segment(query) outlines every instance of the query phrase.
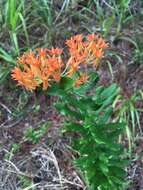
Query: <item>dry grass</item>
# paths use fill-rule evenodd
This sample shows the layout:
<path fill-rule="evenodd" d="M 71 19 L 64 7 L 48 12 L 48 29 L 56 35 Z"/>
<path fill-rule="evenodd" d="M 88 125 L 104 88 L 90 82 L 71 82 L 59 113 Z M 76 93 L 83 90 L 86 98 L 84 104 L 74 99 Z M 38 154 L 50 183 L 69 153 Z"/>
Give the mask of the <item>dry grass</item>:
<path fill-rule="evenodd" d="M 6 190 L 26 190 L 30 189 L 37 190 L 57 190 L 84 189 L 84 185 L 81 179 L 78 175 L 75 170 L 71 169 L 73 170 L 68 176 L 65 172 L 65 168 L 61 168 L 58 164 L 58 160 L 62 158 L 56 158 L 56 156 L 54 152 L 60 151 L 60 154 L 62 154 L 60 147 L 56 146 L 54 146 L 55 151 L 48 148 L 46 144 L 42 144 L 42 145 L 31 150 L 31 151 L 28 156 L 22 157 L 17 160 L 13 157 L 10 161 L 5 159 L 0 161 L 0 185 L 1 189 Z M 65 151 L 64 149 L 64 153 L 65 155 Z"/>

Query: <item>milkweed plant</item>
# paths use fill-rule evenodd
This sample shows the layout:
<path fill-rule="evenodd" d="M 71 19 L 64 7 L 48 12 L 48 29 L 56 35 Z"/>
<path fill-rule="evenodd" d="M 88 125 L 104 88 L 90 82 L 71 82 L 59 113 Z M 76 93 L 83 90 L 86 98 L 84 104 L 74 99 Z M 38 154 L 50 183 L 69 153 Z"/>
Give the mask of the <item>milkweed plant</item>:
<path fill-rule="evenodd" d="M 59 48 L 40 48 L 33 51 L 32 50 L 23 54 L 17 61 L 17 66 L 12 71 L 12 78 L 18 82 L 18 85 L 25 87 L 29 91 L 33 91 L 39 88 L 47 93 L 47 95 L 59 97 L 57 102 L 53 105 L 58 109 L 62 115 L 66 116 L 63 128 L 64 133 L 70 132 L 74 134 L 79 134 L 71 141 L 73 142 L 72 146 L 77 153 L 77 157 L 74 162 L 82 177 L 85 181 L 88 190 L 121 190 L 125 189 L 126 184 L 125 182 L 126 174 L 125 170 L 126 164 L 123 147 L 118 142 L 119 137 L 124 129 L 125 125 L 124 123 L 113 122 L 112 115 L 113 117 L 113 111 L 112 104 L 114 100 L 119 92 L 118 86 L 115 83 L 108 87 L 99 86 L 97 82 L 98 82 L 99 77 L 96 71 L 108 45 L 101 36 L 94 34 L 90 34 L 86 36 L 80 34 L 72 37 L 66 41 L 66 47 L 65 54 L 63 49 Z"/>

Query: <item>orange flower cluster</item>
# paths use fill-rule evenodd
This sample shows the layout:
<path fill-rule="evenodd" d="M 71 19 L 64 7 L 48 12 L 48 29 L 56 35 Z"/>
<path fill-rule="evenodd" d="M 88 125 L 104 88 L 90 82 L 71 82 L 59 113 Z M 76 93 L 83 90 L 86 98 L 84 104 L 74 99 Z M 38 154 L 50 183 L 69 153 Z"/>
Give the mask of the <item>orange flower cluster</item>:
<path fill-rule="evenodd" d="M 58 48 L 52 48 L 51 50 L 47 49 L 39 49 L 35 52 L 31 51 L 27 53 L 26 53 L 21 57 L 19 58 L 17 62 L 19 66 L 15 68 L 12 72 L 12 77 L 16 80 L 17 80 L 19 85 L 24 86 L 25 86 L 26 89 L 31 91 L 36 89 L 41 83 L 43 87 L 43 90 L 46 90 L 50 85 L 50 81 L 54 80 L 58 82 L 61 78 L 61 70 L 63 66 L 63 61 L 62 63 L 61 55 L 63 50 Z"/>
<path fill-rule="evenodd" d="M 69 65 L 69 69 L 68 76 L 72 76 L 78 69 L 81 64 L 85 64 L 86 65 L 92 63 L 93 63 L 93 65 L 97 67 L 101 58 L 102 58 L 104 53 L 104 49 L 108 47 L 108 44 L 100 37 L 94 34 L 87 35 L 86 39 L 83 38 L 85 37 L 81 34 L 79 35 L 77 35 L 66 41 L 66 43 L 69 49 L 70 54 L 70 58 L 68 63 Z"/>
<path fill-rule="evenodd" d="M 107 43 L 100 37 L 94 34 L 87 35 L 86 39 L 82 34 L 77 35 L 66 41 L 66 45 L 68 46 L 69 52 L 69 58 L 65 66 L 61 57 L 63 50 L 59 48 L 45 49 L 42 48 L 35 51 L 31 51 L 26 53 L 19 58 L 17 62 L 18 66 L 13 69 L 12 74 L 13 79 L 18 81 L 18 85 L 24 86 L 27 90 L 34 91 L 38 86 L 42 85 L 43 90 L 46 90 L 50 86 L 52 81 L 59 82 L 62 76 L 72 77 L 76 71 L 77 72 L 82 64 L 86 66 L 91 63 L 95 66 L 98 66 L 100 60 L 103 56 L 104 52 L 104 49 L 108 47 Z M 76 79 L 75 84 L 76 87 L 80 87 L 83 83 L 87 82 L 88 78 L 86 71 L 80 77 Z"/>

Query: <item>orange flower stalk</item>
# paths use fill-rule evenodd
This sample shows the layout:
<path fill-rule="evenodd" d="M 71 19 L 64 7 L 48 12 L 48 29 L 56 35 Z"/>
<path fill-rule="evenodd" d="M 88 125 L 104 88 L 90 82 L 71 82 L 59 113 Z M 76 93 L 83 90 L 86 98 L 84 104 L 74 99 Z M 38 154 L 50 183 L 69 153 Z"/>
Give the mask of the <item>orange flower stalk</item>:
<path fill-rule="evenodd" d="M 81 34 L 72 37 L 65 42 L 68 47 L 69 51 L 69 58 L 65 66 L 61 57 L 64 49 L 57 48 L 47 49 L 40 48 L 35 51 L 31 51 L 26 53 L 19 58 L 17 62 L 18 66 L 13 69 L 12 74 L 13 79 L 18 81 L 18 85 L 24 86 L 28 90 L 33 91 L 38 87 L 42 85 L 43 90 L 47 90 L 47 88 L 51 85 L 52 81 L 59 82 L 62 76 L 66 76 L 71 77 L 79 70 L 82 65 L 86 68 L 86 72 L 83 74 L 76 80 L 75 85 L 77 87 L 84 83 L 88 81 L 87 70 L 87 64 L 93 64 L 93 66 L 97 67 L 101 58 L 103 57 L 104 53 L 104 49 L 108 47 L 108 44 L 100 37 L 94 34 L 87 35 L 87 37 L 85 37 Z"/>

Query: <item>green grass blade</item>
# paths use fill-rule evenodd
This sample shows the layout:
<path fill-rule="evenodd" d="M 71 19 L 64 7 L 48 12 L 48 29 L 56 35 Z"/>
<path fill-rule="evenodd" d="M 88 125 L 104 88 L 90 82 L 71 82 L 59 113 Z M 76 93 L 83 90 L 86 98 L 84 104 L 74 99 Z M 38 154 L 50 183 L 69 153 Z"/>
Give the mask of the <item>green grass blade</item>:
<path fill-rule="evenodd" d="M 23 28 L 25 35 L 28 48 L 30 48 L 29 36 L 27 31 L 26 24 L 25 20 L 20 12 L 19 11 L 18 16 L 19 16 L 23 26 Z"/>

